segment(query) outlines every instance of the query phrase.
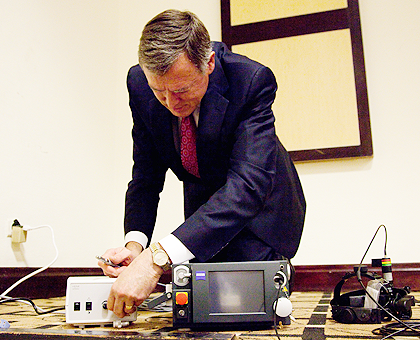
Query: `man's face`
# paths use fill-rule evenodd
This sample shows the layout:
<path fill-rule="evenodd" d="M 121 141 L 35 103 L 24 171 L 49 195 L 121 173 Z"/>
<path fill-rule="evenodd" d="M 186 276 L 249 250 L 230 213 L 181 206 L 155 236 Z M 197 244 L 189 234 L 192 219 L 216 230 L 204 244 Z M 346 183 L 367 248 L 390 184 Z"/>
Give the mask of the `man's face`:
<path fill-rule="evenodd" d="M 182 54 L 170 69 L 163 75 L 159 76 L 151 72 L 145 67 L 144 72 L 150 87 L 161 104 L 167 108 L 173 115 L 181 118 L 189 116 L 199 105 L 207 89 L 209 81 L 209 75 L 213 72 L 215 65 L 215 57 L 213 51 L 210 60 L 206 66 L 205 72 L 201 72 L 188 58 L 185 54 Z"/>

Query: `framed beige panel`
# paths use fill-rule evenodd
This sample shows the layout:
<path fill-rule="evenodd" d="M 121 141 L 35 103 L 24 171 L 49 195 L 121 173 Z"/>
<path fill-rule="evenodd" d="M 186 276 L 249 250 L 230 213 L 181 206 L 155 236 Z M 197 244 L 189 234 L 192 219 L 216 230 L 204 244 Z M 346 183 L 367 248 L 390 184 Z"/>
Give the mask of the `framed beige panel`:
<path fill-rule="evenodd" d="M 276 131 L 280 139 L 295 161 L 367 156 L 373 155 L 362 44 L 358 5 L 357 0 L 305 1 L 284 1 L 270 0 L 263 6 L 256 0 L 222 0 L 222 40 L 236 53 L 243 54 L 271 68 L 275 74 L 279 87 L 273 109 L 276 119 Z M 258 7 L 266 7 L 271 9 L 257 11 Z M 275 13 L 277 19 L 273 19 Z"/>
<path fill-rule="evenodd" d="M 347 7 L 347 0 L 281 0 L 265 0 L 264 2 L 253 0 L 230 0 L 231 14 L 231 25 L 238 25 L 270 20 L 322 12 L 345 8 Z"/>
<path fill-rule="evenodd" d="M 316 149 L 360 145 L 358 116 L 352 60 L 352 54 L 349 29 L 333 31 L 232 46 L 232 50 L 237 53 L 245 55 L 271 68 L 276 76 L 279 88 L 273 108 L 276 118 L 276 130 L 287 150 L 292 151 L 316 148 Z"/>

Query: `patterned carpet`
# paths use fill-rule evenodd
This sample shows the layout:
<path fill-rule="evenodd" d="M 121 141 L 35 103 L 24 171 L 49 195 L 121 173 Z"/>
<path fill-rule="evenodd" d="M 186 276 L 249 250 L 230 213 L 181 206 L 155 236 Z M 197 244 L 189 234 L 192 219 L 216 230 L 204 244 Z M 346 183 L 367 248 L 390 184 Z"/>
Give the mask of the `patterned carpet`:
<path fill-rule="evenodd" d="M 195 332 L 184 330 L 172 330 L 172 320 L 170 312 L 138 311 L 138 320 L 127 327 L 119 329 L 111 326 L 105 327 L 88 327 L 84 329 L 74 327 L 65 323 L 65 315 L 56 313 L 37 315 L 31 306 L 15 302 L 0 305 L 0 318 L 6 320 L 10 323 L 10 329 L 0 331 L 0 339 L 18 340 L 33 339 L 126 339 L 192 339 L 273 340 L 277 339 L 274 329 L 257 331 L 213 332 Z M 294 292 L 291 297 L 293 308 L 292 315 L 294 319 L 290 325 L 280 327 L 278 331 L 280 339 L 304 339 L 308 340 L 335 339 L 381 339 L 381 336 L 373 335 L 372 331 L 386 324 L 339 324 L 331 318 L 331 309 L 329 303 L 332 297 L 332 293 L 312 292 Z M 66 298 L 54 298 L 46 300 L 35 300 L 36 305 L 47 310 L 51 308 L 64 306 Z M 416 306 L 412 308 L 413 314 L 412 321 L 418 321 L 420 317 L 420 307 Z M 417 335 L 409 337 L 394 337 L 394 339 L 420 339 Z M 416 299 L 420 300 L 420 293 L 413 293 Z"/>

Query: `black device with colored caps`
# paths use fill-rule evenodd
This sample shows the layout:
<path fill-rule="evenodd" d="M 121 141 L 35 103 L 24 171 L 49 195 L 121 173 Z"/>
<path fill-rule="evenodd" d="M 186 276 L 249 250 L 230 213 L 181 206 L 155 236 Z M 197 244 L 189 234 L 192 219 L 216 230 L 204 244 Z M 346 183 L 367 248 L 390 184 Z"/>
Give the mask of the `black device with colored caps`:
<path fill-rule="evenodd" d="M 263 328 L 272 327 L 274 322 L 280 321 L 284 324 L 290 324 L 290 315 L 292 311 L 291 303 L 288 298 L 289 284 L 291 273 L 291 267 L 289 261 L 278 261 L 231 262 L 223 263 L 192 263 L 177 265 L 172 265 L 172 290 L 173 312 L 173 327 L 178 328 L 215 328 L 220 329 L 243 328 Z"/>

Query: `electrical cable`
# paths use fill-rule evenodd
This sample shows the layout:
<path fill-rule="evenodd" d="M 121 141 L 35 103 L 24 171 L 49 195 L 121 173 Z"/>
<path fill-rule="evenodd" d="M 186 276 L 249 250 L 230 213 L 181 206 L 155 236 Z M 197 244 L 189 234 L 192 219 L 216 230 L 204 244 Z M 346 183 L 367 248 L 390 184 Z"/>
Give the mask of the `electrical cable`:
<path fill-rule="evenodd" d="M 47 311 L 35 305 L 33 301 L 27 298 L 12 298 L 8 296 L 9 292 L 16 288 L 20 284 L 30 278 L 45 270 L 51 266 L 57 260 L 59 252 L 55 241 L 54 232 L 51 226 L 45 225 L 40 226 L 36 227 L 23 226 L 24 231 L 29 231 L 38 229 L 43 228 L 49 228 L 51 232 L 53 245 L 55 249 L 56 253 L 54 259 L 47 265 L 34 271 L 31 273 L 20 279 L 7 289 L 0 295 L 1 301 L 0 299 L 0 304 L 8 302 L 15 301 L 26 303 L 32 306 L 37 313 L 38 314 L 45 314 L 64 309 L 64 307 L 60 307 L 52 309 Z"/>
<path fill-rule="evenodd" d="M 404 329 L 399 330 L 382 338 L 381 340 L 384 340 L 397 334 L 408 329 L 411 330 L 410 335 L 420 335 L 420 330 L 415 328 L 420 327 L 420 325 L 414 322 L 415 327 L 410 323 L 407 323 L 401 320 L 394 315 L 377 302 L 375 298 L 373 298 L 366 288 L 362 281 L 361 276 L 361 270 L 362 264 L 377 234 L 382 227 L 384 228 L 385 234 L 384 256 L 387 256 L 386 252 L 387 240 L 387 231 L 385 225 L 380 225 L 377 229 L 362 258 L 358 267 L 356 275 L 359 283 L 366 294 L 378 307 L 380 309 L 397 322 L 394 324 L 399 325 L 404 327 Z M 373 330 L 379 332 L 385 326 L 377 330 Z M 377 333 L 380 335 L 382 334 Z"/>
<path fill-rule="evenodd" d="M 32 306 L 37 314 L 40 315 L 51 313 L 65 309 L 65 306 L 57 307 L 51 308 L 53 309 L 45 310 L 37 306 L 31 299 L 19 297 L 20 298 L 5 298 L 1 300 L 0 299 L 0 304 L 2 304 L 10 302 L 19 302 L 26 303 Z"/>
<path fill-rule="evenodd" d="M 276 298 L 276 299 L 273 305 L 274 313 L 273 317 L 274 323 L 274 327 L 276 336 L 278 340 L 281 340 L 280 336 L 278 332 L 278 328 L 276 315 L 278 302 L 280 297 L 280 291 L 282 291 L 287 299 L 291 298 L 290 297 L 287 290 L 286 286 L 282 286 L 280 285 L 277 291 Z M 297 321 L 290 315 L 289 314 L 289 318 L 294 321 Z"/>
<path fill-rule="evenodd" d="M 274 328 L 276 336 L 278 340 L 281 340 L 280 336 L 278 332 L 278 326 L 276 320 L 277 322 L 276 312 L 278 301 L 278 300 L 280 296 L 280 291 L 281 289 L 279 284 L 279 288 L 277 290 L 276 299 L 273 307 L 274 311 L 273 314 Z"/>
<path fill-rule="evenodd" d="M 280 293 L 282 290 L 284 294 L 287 299 L 289 299 L 290 295 L 289 297 L 288 289 L 286 288 L 286 284 L 288 280 L 280 268 L 279 272 L 277 272 L 274 278 L 274 282 L 278 283 L 275 287 L 277 288 L 276 298 L 273 305 L 273 321 L 275 333 L 278 340 L 281 340 L 280 336 L 278 332 L 277 317 L 277 312 L 278 302 L 280 297 Z M 283 275 L 285 282 L 281 283 L 281 278 Z M 292 318 L 290 314 L 289 316 L 291 318 Z"/>
<path fill-rule="evenodd" d="M 39 273 L 45 270 L 51 266 L 57 260 L 59 252 L 57 246 L 55 242 L 54 232 L 51 226 L 47 225 L 40 225 L 42 226 L 35 227 L 23 226 L 23 230 L 29 231 L 38 229 L 43 228 L 49 228 L 51 232 L 53 244 L 56 252 L 56 254 L 53 260 L 47 265 L 43 267 L 36 270 L 22 278 L 16 282 L 0 295 L 0 298 L 8 298 L 7 294 L 15 288 L 20 284 L 26 280 Z"/>
<path fill-rule="evenodd" d="M 31 299 L 25 298 L 19 297 L 21 298 L 13 298 L 6 295 L 23 282 L 50 267 L 57 260 L 59 253 L 55 240 L 54 232 L 51 226 L 47 225 L 40 225 L 42 226 L 33 227 L 27 226 L 23 226 L 23 230 L 28 231 L 34 230 L 42 228 L 49 228 L 51 232 L 53 245 L 56 253 L 54 259 L 47 265 L 43 267 L 36 270 L 22 278 L 16 282 L 2 293 L 0 296 L 0 304 L 11 302 L 15 301 L 25 303 L 32 306 L 37 314 L 41 315 L 58 311 L 65 309 L 65 306 L 53 308 L 49 310 L 46 310 L 37 306 Z"/>
<path fill-rule="evenodd" d="M 397 322 L 393 323 L 391 323 L 384 326 L 380 328 L 375 329 L 371 332 L 375 335 L 387 335 L 381 339 L 386 339 L 397 335 L 400 336 L 418 336 L 418 334 L 417 333 L 412 331 L 406 327 Z M 420 328 L 420 323 L 418 322 L 405 322 L 413 328 Z"/>
<path fill-rule="evenodd" d="M 383 227 L 385 232 L 385 237 L 384 252 L 384 256 L 387 256 L 386 250 L 387 244 L 387 231 L 385 225 L 380 225 L 377 229 L 365 252 L 360 262 L 357 273 L 357 278 L 360 279 L 361 275 L 361 267 L 364 260 L 375 238 L 381 227 Z"/>

